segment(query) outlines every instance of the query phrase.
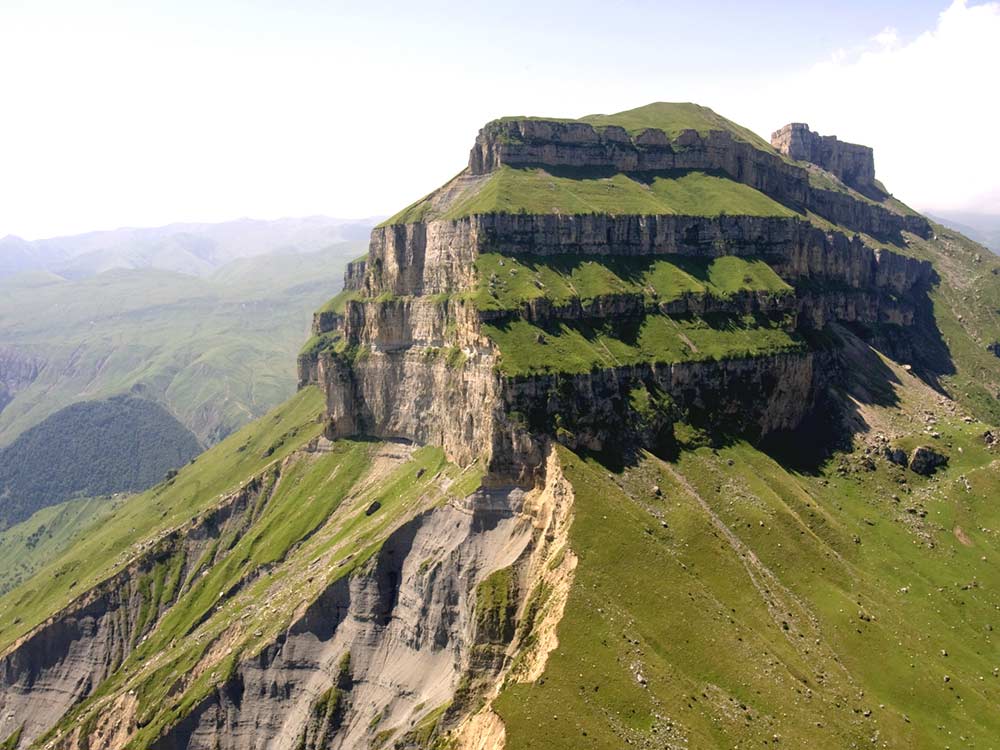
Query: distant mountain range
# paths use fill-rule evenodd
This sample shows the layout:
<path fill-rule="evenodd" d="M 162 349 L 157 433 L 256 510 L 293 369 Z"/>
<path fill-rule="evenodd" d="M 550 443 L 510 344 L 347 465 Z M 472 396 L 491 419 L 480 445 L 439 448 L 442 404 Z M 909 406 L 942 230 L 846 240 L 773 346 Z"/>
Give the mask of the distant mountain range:
<path fill-rule="evenodd" d="M 244 219 L 220 223 L 180 223 L 154 228 L 127 228 L 30 241 L 11 235 L 0 239 L 0 279 L 28 271 L 48 271 L 68 279 L 86 278 L 108 270 L 150 268 L 204 276 L 232 260 L 269 254 L 314 252 L 337 243 L 367 240 L 368 234 L 377 219 L 346 220 L 322 216 L 287 218 L 271 221 Z"/>
<path fill-rule="evenodd" d="M 365 252 L 366 242 L 342 238 L 367 237 L 371 223 L 313 217 L 266 222 L 244 220 L 217 225 L 173 225 L 163 228 L 118 230 L 28 243 L 7 238 L 0 245 L 0 313 L 0 447 L 60 409 L 78 401 L 110 397 L 141 385 L 145 396 L 162 404 L 207 446 L 286 399 L 295 391 L 294 356 L 307 337 L 312 310 L 340 289 L 346 262 Z M 10 272 L 20 263 L 21 273 Z"/>
<path fill-rule="evenodd" d="M 927 215 L 942 224 L 960 232 L 989 248 L 996 253 L 1000 253 L 1000 215 L 996 215 L 964 212 L 948 212 L 936 211 Z"/>

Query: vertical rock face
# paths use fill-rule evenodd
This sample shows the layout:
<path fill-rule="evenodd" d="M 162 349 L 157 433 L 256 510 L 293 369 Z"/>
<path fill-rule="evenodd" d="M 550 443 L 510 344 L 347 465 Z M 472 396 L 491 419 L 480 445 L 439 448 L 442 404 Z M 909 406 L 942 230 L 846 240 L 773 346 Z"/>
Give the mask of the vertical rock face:
<path fill-rule="evenodd" d="M 358 290 L 362 288 L 366 267 L 366 259 L 362 258 L 348 263 L 345 273 L 345 277 L 344 288 L 350 290 Z"/>
<path fill-rule="evenodd" d="M 460 464 L 484 458 L 490 470 L 528 482 L 541 459 L 545 439 L 556 434 L 569 446 L 603 447 L 625 433 L 647 446 L 662 438 L 672 421 L 714 402 L 717 415 L 743 415 L 727 426 L 754 435 L 795 426 L 808 410 L 820 382 L 813 352 L 713 357 L 694 356 L 695 361 L 609 366 L 589 373 L 559 372 L 555 361 L 544 376 L 513 375 L 504 369 L 504 351 L 482 329 L 486 323 L 503 327 L 522 321 L 552 331 L 567 323 L 620 327 L 639 326 L 646 315 L 784 316 L 790 327 L 821 328 L 831 322 L 912 324 L 914 306 L 908 299 L 925 288 L 932 274 L 929 263 L 869 245 L 858 235 L 819 226 L 803 216 L 758 216 L 739 213 L 705 216 L 540 212 L 536 210 L 470 211 L 468 215 L 449 216 L 499 169 L 599 170 L 641 174 L 676 174 L 676 170 L 703 170 L 749 186 L 778 201 L 813 211 L 831 223 L 885 238 L 930 231 L 926 221 L 848 192 L 816 187 L 807 171 L 741 132 L 722 129 L 665 131 L 531 119 L 510 119 L 491 122 L 478 133 L 467 171 L 426 200 L 418 221 L 387 222 L 373 230 L 367 261 L 347 269 L 346 287 L 358 292 L 340 314 L 323 312 L 314 333 L 333 336 L 336 342 L 300 360 L 300 382 L 318 382 L 326 392 L 329 437 L 367 434 L 440 444 Z M 614 295 L 554 302 L 544 292 L 515 310 L 479 309 L 477 259 L 486 253 L 530 259 L 591 258 L 602 264 L 616 258 L 677 257 L 680 261 L 738 256 L 765 260 L 783 280 L 799 288 L 795 298 L 737 293 L 724 299 L 695 294 L 652 305 L 640 296 Z M 817 164 L 853 187 L 875 187 L 872 149 L 821 137 L 796 123 L 775 133 L 774 146 L 784 154 Z M 656 415 L 638 415 L 630 401 L 638 391 L 663 394 L 672 405 Z"/>
<path fill-rule="evenodd" d="M 771 135 L 771 144 L 778 151 L 793 159 L 814 164 L 835 175 L 846 184 L 864 193 L 876 188 L 873 151 L 870 147 L 841 141 L 834 136 L 822 136 L 810 130 L 808 125 L 803 123 L 790 123 Z"/>

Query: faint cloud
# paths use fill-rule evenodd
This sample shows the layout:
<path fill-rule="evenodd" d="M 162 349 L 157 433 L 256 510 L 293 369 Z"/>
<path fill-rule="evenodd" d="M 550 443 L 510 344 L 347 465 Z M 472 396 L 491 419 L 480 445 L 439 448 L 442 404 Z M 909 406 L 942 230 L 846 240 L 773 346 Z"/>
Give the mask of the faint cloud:
<path fill-rule="evenodd" d="M 884 50 L 891 50 L 897 48 L 900 42 L 897 30 L 892 27 L 888 27 L 873 37 L 872 40 L 877 46 Z"/>
<path fill-rule="evenodd" d="M 1000 97 L 995 96 L 995 77 L 1000 68 L 1000 2 L 973 5 L 957 0 L 940 13 L 935 27 L 906 41 L 891 26 L 872 37 L 864 47 L 838 53 L 808 69 L 790 75 L 767 96 L 768 112 L 782 112 L 790 119 L 809 122 L 814 130 L 874 146 L 877 172 L 891 190 L 916 207 L 975 210 L 1000 212 L 1000 150 L 996 143 L 996 125 L 1000 120 Z"/>

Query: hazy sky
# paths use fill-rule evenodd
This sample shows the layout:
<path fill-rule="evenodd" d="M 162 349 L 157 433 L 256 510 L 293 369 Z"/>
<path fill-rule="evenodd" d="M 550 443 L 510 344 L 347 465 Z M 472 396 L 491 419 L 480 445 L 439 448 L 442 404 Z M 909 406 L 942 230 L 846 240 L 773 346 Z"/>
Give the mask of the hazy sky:
<path fill-rule="evenodd" d="M 573 116 L 626 109 L 653 101 L 698 101 L 766 136 L 787 121 L 807 121 L 815 130 L 875 146 L 877 173 L 897 196 L 917 207 L 1000 212 L 1000 99 L 996 94 L 1000 57 L 1000 3 L 852 0 L 837 2 L 616 2 L 612 0 L 422 3 L 269 1 L 136 2 L 0 0 L 0 237 L 8 232 L 31 238 L 131 225 L 321 214 L 348 217 L 388 214 L 422 196 L 463 168 L 477 130 L 485 121 L 504 114 Z"/>

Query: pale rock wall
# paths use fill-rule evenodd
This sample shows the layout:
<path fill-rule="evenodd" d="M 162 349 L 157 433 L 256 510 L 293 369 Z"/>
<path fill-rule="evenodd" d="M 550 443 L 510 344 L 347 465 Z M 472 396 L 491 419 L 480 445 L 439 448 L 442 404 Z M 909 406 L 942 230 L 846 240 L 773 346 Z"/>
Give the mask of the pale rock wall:
<path fill-rule="evenodd" d="M 151 750 L 291 750 L 295 748 L 320 696 L 337 680 L 339 664 L 345 652 L 350 654 L 352 688 L 343 695 L 347 707 L 341 728 L 325 747 L 336 750 L 368 747 L 378 731 L 410 729 L 410 722 L 451 699 L 460 680 L 471 668 L 477 640 L 475 617 L 475 587 L 493 571 L 513 565 L 538 537 L 530 516 L 523 512 L 524 494 L 518 489 L 480 491 L 461 503 L 449 504 L 423 513 L 394 531 L 362 572 L 336 581 L 270 646 L 257 657 L 240 663 L 234 676 L 156 744 Z"/>
<path fill-rule="evenodd" d="M 776 152 L 768 151 L 736 138 L 728 131 L 716 130 L 701 134 L 693 130 L 685 130 L 672 139 L 661 131 L 649 129 L 633 137 L 618 127 L 596 128 L 588 124 L 537 120 L 505 120 L 490 123 L 480 131 L 470 155 L 469 171 L 474 174 L 486 173 L 502 165 L 608 169 L 624 172 L 679 170 L 720 171 L 732 179 L 750 186 L 787 205 L 811 210 L 836 224 L 877 236 L 894 236 L 906 230 L 927 238 L 932 231 L 923 217 L 899 214 L 873 202 L 863 201 L 847 194 L 810 186 L 807 172 L 803 167 L 784 160 Z M 849 160 L 846 154 L 835 163 L 844 169 Z"/>
<path fill-rule="evenodd" d="M 699 257 L 752 256 L 766 258 L 787 281 L 811 278 L 835 281 L 854 287 L 886 286 L 901 294 L 930 276 L 931 264 L 885 250 L 870 249 L 859 237 L 824 231 L 796 218 L 729 216 L 724 217 L 489 214 L 455 220 L 382 227 L 373 231 L 366 292 L 373 297 L 383 293 L 406 295 L 449 293 L 473 287 L 476 256 L 486 252 L 539 255 L 649 256 L 674 254 Z"/>
<path fill-rule="evenodd" d="M 870 147 L 841 141 L 834 136 L 822 136 L 810 130 L 808 125 L 803 123 L 791 123 L 774 132 L 771 137 L 771 145 L 779 152 L 798 161 L 804 161 L 814 164 L 835 175 L 848 185 L 863 191 L 876 187 L 873 151 Z"/>

